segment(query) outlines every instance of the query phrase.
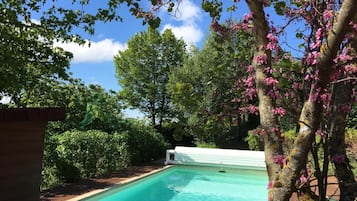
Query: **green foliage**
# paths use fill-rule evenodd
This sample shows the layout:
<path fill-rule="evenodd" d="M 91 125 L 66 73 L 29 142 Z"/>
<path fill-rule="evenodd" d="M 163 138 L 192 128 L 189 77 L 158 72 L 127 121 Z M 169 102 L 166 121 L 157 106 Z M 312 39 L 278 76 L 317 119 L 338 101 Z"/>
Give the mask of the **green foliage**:
<path fill-rule="evenodd" d="M 206 12 L 210 13 L 211 18 L 215 18 L 219 20 L 220 16 L 221 16 L 222 8 L 223 3 L 220 1 L 215 0 L 209 1 L 210 0 L 206 0 L 202 1 L 202 7 Z"/>
<path fill-rule="evenodd" d="M 127 141 L 128 147 L 128 151 L 130 155 L 130 159 L 131 163 L 136 164 L 152 161 L 156 159 L 162 158 L 165 154 L 165 152 L 169 145 L 161 134 L 156 132 L 153 128 L 147 125 L 143 122 L 133 120 L 128 130 L 128 137 Z"/>
<path fill-rule="evenodd" d="M 347 127 L 352 128 L 357 128 L 357 104 L 352 104 L 351 112 L 348 114 L 347 121 Z"/>
<path fill-rule="evenodd" d="M 289 130 L 288 130 L 282 133 L 282 135 L 284 142 L 282 145 L 283 145 L 283 151 L 288 154 L 291 149 L 294 142 L 295 137 L 296 133 L 296 129 L 294 128 Z"/>
<path fill-rule="evenodd" d="M 248 142 L 249 149 L 251 150 L 260 151 L 264 150 L 264 145 L 263 138 L 259 135 L 253 134 L 253 132 L 251 129 L 249 132 L 248 130 L 248 135 L 245 139 L 246 142 Z"/>
<path fill-rule="evenodd" d="M 128 49 L 121 51 L 115 56 L 116 74 L 122 88 L 120 95 L 132 108 L 136 108 L 148 115 L 153 126 L 160 125 L 167 119 L 172 117 L 171 103 L 171 99 L 167 92 L 166 87 L 170 72 L 182 65 L 186 53 L 184 41 L 181 39 L 177 40 L 171 31 L 167 30 L 161 35 L 157 30 L 149 28 L 146 32 L 141 32 L 132 37 L 128 42 Z"/>
<path fill-rule="evenodd" d="M 355 128 L 347 128 L 345 134 L 345 138 L 347 142 L 352 141 L 353 141 L 357 142 L 357 129 Z"/>
<path fill-rule="evenodd" d="M 110 134 L 96 130 L 81 131 L 75 130 L 68 131 L 57 137 L 58 143 L 56 150 L 58 155 L 58 162 L 57 166 L 62 173 L 67 176 L 66 180 L 72 180 L 77 175 L 68 175 L 68 173 L 73 174 L 78 173 L 81 178 L 86 178 L 101 175 L 113 170 L 122 168 L 127 166 L 129 162 L 129 157 L 128 146 L 126 142 L 127 134 L 123 133 L 119 134 L 120 133 Z"/>
<path fill-rule="evenodd" d="M 185 131 L 195 137 L 200 141 L 216 143 L 219 146 L 217 139 L 226 136 L 226 142 L 231 141 L 239 142 L 239 139 L 232 139 L 229 133 L 232 129 L 232 125 L 239 124 L 240 127 L 244 122 L 238 109 L 241 104 L 231 101 L 243 95 L 238 93 L 235 86 L 237 79 L 247 75 L 244 67 L 249 66 L 253 51 L 251 48 L 253 42 L 250 34 L 239 31 L 226 41 L 221 41 L 220 36 L 214 33 L 211 33 L 202 50 L 192 49 L 188 58 L 186 59 L 183 67 L 175 69 L 170 76 L 169 83 L 167 88 L 172 96 L 174 107 L 176 111 L 177 117 L 184 126 Z"/>
<path fill-rule="evenodd" d="M 196 146 L 202 148 L 217 148 L 217 146 L 213 143 L 200 142 L 196 142 Z"/>
<path fill-rule="evenodd" d="M 68 82 L 60 81 L 61 80 L 44 81 L 36 85 L 35 88 L 23 92 L 19 101 L 20 104 L 26 107 L 63 107 L 66 111 L 66 117 L 65 121 L 56 124 L 61 127 L 61 131 L 57 129 L 58 132 L 63 132 L 75 128 L 85 130 L 92 129 L 101 130 L 110 133 L 120 130 L 120 128 L 123 117 L 122 111 L 123 107 L 120 99 L 116 92 L 111 91 L 107 92 L 101 87 L 97 85 L 92 85 L 86 86 L 79 80 L 72 79 Z"/>

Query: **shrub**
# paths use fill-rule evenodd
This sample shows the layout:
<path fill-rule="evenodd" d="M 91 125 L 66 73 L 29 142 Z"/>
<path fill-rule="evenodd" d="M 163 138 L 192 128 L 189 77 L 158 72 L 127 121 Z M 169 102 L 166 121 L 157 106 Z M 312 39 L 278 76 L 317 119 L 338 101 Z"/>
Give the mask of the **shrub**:
<path fill-rule="evenodd" d="M 197 147 L 204 148 L 218 148 L 216 145 L 216 144 L 208 142 L 209 143 L 205 142 L 198 142 L 196 143 Z"/>
<path fill-rule="evenodd" d="M 144 122 L 133 121 L 129 129 L 128 134 L 128 143 L 130 156 L 131 160 L 130 161 L 134 164 L 139 164 L 144 162 L 148 162 L 153 160 L 161 158 L 165 156 L 165 152 L 169 145 L 161 134 L 157 133 L 154 129 L 144 124 Z"/>
<path fill-rule="evenodd" d="M 127 137 L 126 133 L 118 134 L 120 133 L 110 134 L 96 130 L 81 131 L 75 130 L 64 132 L 64 135 L 57 136 L 58 144 L 56 149 L 59 159 L 56 164 L 58 169 L 65 178 L 66 181 L 72 181 L 78 179 L 78 175 L 82 178 L 86 178 L 101 175 L 110 171 L 121 168 L 126 167 L 129 161 L 128 148 L 126 141 Z"/>
<path fill-rule="evenodd" d="M 244 140 L 248 142 L 249 149 L 251 150 L 260 151 L 264 150 L 264 143 L 262 137 L 259 135 L 253 134 L 253 130 L 249 130 L 248 133 L 248 135 Z"/>

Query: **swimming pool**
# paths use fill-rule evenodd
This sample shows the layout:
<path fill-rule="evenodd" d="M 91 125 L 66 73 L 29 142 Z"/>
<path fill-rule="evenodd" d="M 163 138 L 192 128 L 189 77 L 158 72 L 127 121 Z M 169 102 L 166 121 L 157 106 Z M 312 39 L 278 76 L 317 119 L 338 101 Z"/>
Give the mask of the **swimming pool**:
<path fill-rule="evenodd" d="M 186 166 L 174 166 L 158 173 L 128 184 L 113 188 L 83 200 L 81 201 L 253 201 L 266 201 L 267 197 L 267 188 L 268 178 L 265 171 L 229 168 L 204 167 Z"/>

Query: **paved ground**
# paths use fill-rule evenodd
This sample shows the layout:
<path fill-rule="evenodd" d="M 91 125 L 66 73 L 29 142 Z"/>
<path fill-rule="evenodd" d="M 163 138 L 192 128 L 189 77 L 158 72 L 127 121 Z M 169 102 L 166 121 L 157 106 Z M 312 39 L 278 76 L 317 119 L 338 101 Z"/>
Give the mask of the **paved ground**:
<path fill-rule="evenodd" d="M 68 184 L 51 189 L 41 192 L 41 201 L 54 201 L 77 200 L 73 199 L 79 196 L 99 189 L 103 189 L 112 186 L 112 185 L 130 180 L 144 174 L 164 168 L 163 162 L 158 162 L 147 165 L 137 166 L 132 166 L 127 168 L 127 169 L 114 172 L 113 173 L 102 177 L 103 178 L 83 180 L 75 184 Z M 338 199 L 339 192 L 337 184 L 331 184 L 329 186 L 327 195 L 335 195 L 334 198 Z M 334 177 L 330 177 L 329 180 L 330 183 L 335 183 L 337 182 Z M 297 197 L 293 195 L 290 201 L 298 201 Z"/>
<path fill-rule="evenodd" d="M 164 167 L 163 164 L 154 163 L 154 164 L 139 166 L 131 166 L 126 169 L 114 172 L 110 174 L 97 179 L 93 179 L 83 180 L 75 184 L 67 184 L 51 189 L 41 192 L 41 196 L 40 201 L 63 201 L 72 199 L 76 197 L 90 192 L 99 189 L 103 189 L 111 186 L 139 176 Z"/>

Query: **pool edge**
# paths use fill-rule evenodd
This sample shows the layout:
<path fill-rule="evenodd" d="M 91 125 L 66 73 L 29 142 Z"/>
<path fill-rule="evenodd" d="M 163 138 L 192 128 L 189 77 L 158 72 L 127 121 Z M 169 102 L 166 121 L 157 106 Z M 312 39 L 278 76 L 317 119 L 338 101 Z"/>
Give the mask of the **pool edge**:
<path fill-rule="evenodd" d="M 90 197 L 103 192 L 109 190 L 114 187 L 117 187 L 118 185 L 122 185 L 126 184 L 142 179 L 151 175 L 165 170 L 169 168 L 173 167 L 173 165 L 167 165 L 163 167 L 158 169 L 153 170 L 147 173 L 145 173 L 141 175 L 126 179 L 126 180 L 113 184 L 108 187 L 101 189 L 96 189 L 92 191 L 86 193 L 75 197 L 68 200 L 66 201 L 79 201 Z"/>

